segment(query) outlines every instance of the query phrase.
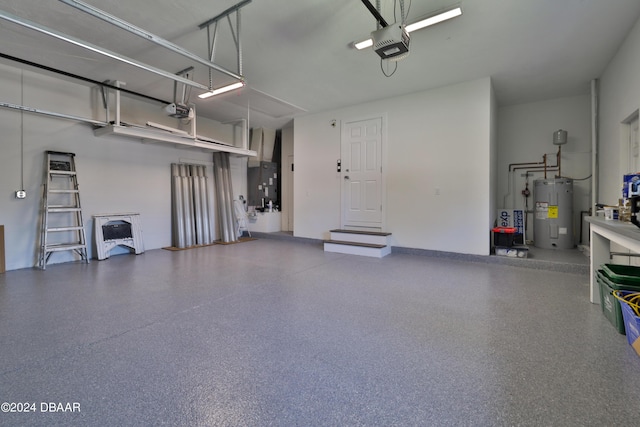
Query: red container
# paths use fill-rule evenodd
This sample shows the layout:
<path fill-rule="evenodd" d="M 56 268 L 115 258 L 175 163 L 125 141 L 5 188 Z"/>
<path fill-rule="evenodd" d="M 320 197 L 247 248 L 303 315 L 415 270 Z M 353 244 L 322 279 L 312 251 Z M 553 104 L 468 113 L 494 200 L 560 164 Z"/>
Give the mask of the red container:
<path fill-rule="evenodd" d="M 517 228 L 511 227 L 496 227 L 492 229 L 494 236 L 494 246 L 507 247 L 513 247 L 516 236 Z"/>
<path fill-rule="evenodd" d="M 496 227 L 491 230 L 495 233 L 503 233 L 514 234 L 517 232 L 517 228 L 513 227 Z"/>

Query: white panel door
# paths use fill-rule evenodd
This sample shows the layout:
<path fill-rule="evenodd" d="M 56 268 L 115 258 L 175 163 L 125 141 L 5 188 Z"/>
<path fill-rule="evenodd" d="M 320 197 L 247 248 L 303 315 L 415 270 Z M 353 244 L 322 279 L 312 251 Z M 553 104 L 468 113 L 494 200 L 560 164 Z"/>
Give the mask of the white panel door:
<path fill-rule="evenodd" d="M 341 156 L 342 194 L 342 227 L 382 228 L 382 118 L 371 119 L 344 123 L 342 130 L 342 152 Z"/>

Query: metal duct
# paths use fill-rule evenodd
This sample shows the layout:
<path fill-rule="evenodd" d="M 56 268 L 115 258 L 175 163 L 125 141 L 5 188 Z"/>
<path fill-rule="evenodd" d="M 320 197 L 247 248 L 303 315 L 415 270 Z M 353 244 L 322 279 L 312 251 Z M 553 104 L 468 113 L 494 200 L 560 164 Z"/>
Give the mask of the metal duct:
<path fill-rule="evenodd" d="M 175 247 L 182 248 L 186 247 L 185 243 L 184 228 L 184 212 L 182 208 L 183 204 L 183 197 L 180 173 L 180 169 L 178 164 L 171 164 L 172 180 L 172 229 L 173 241 L 172 245 Z"/>
<path fill-rule="evenodd" d="M 189 166 L 190 172 L 189 180 L 192 186 L 193 205 L 194 211 L 193 210 L 195 235 L 195 244 L 203 244 L 204 237 L 203 234 L 203 219 L 202 215 L 200 191 L 201 191 L 200 185 L 201 183 L 198 176 L 200 166 L 192 165 Z"/>
<path fill-rule="evenodd" d="M 222 153 L 221 157 L 222 157 L 224 166 L 225 192 L 225 208 L 227 211 L 227 226 L 230 235 L 231 241 L 237 241 L 236 226 L 237 222 L 233 205 L 233 193 L 229 153 Z"/>
<path fill-rule="evenodd" d="M 208 245 L 212 243 L 209 210 L 209 194 L 206 176 L 206 166 L 199 166 L 197 170 L 197 176 L 196 178 L 199 182 L 200 192 L 199 190 L 200 205 L 200 209 L 202 221 L 201 225 L 202 231 L 202 240 L 200 244 Z"/>
<path fill-rule="evenodd" d="M 221 239 L 223 242 L 227 242 L 228 237 L 226 231 L 226 210 L 222 207 L 223 203 L 223 196 L 222 198 L 223 191 L 221 162 L 220 153 L 214 151 L 213 156 L 214 169 L 215 193 L 217 210 L 218 214 L 218 221 Z"/>
<path fill-rule="evenodd" d="M 173 247 L 184 248 L 197 245 L 206 245 L 212 243 L 212 236 L 210 224 L 208 187 L 206 177 L 206 166 L 198 165 L 172 164 L 172 205 Z"/>
<path fill-rule="evenodd" d="M 218 207 L 220 229 L 223 243 L 227 243 L 236 241 L 235 228 L 235 218 L 233 210 L 233 201 L 229 157 L 229 153 L 217 152 L 213 153 L 214 167 L 214 172 L 216 183 L 216 204 Z"/>
<path fill-rule="evenodd" d="M 193 210 L 192 205 L 193 201 L 192 192 L 192 186 L 189 177 L 188 165 L 180 165 L 180 173 L 183 195 L 184 195 L 182 208 L 184 213 L 185 244 L 187 247 L 195 245 L 194 239 Z"/>

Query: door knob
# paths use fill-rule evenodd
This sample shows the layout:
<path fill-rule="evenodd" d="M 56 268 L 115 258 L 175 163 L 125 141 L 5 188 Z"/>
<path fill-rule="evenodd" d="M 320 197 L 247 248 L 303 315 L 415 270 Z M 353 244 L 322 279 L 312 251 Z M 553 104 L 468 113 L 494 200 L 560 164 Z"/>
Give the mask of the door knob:
<path fill-rule="evenodd" d="M 349 176 L 345 175 L 344 179 L 347 180 L 351 179 L 350 178 Z"/>

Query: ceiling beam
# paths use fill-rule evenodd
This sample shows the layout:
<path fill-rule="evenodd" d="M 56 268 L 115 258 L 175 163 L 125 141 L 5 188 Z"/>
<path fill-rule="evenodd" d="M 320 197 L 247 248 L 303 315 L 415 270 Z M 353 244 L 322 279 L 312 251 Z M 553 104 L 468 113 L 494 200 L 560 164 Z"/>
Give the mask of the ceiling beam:
<path fill-rule="evenodd" d="M 78 0 L 59 0 L 59 1 L 111 24 L 138 36 L 197 62 L 208 67 L 241 81 L 244 80 L 242 76 L 203 58 L 169 41 L 147 31 L 143 29 L 105 12 L 95 7 Z"/>
<path fill-rule="evenodd" d="M 136 67 L 162 76 L 178 82 L 204 90 L 208 90 L 208 87 L 188 79 L 178 76 L 177 75 L 143 63 L 103 48 L 51 29 L 40 25 L 36 23 L 0 10 L 0 18 L 39 32 L 69 43 Z"/>
<path fill-rule="evenodd" d="M 251 0 L 244 0 L 229 8 L 215 17 L 210 19 L 203 23 L 199 25 L 199 29 L 202 29 L 221 19 L 226 17 L 232 13 L 240 9 L 253 1 Z"/>

